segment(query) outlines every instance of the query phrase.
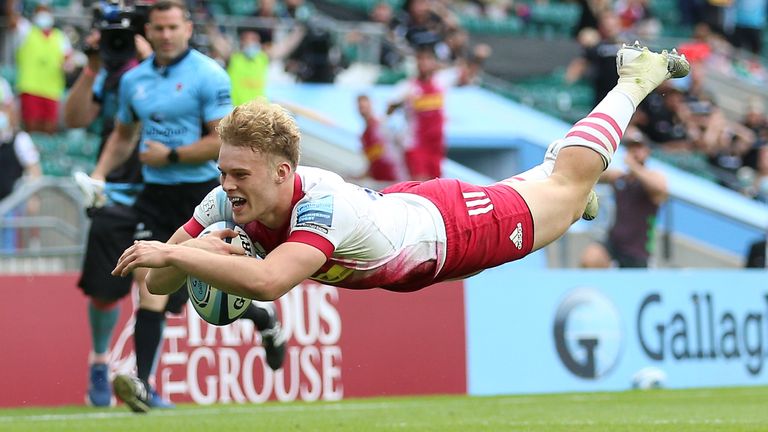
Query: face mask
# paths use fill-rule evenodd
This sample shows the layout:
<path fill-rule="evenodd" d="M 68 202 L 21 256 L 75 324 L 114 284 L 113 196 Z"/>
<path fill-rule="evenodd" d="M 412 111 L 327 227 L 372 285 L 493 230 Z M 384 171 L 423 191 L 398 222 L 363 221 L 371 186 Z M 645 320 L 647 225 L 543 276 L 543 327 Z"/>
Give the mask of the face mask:
<path fill-rule="evenodd" d="M 244 55 L 248 57 L 249 58 L 253 58 L 261 51 L 260 46 L 260 44 L 255 43 L 253 44 L 249 44 L 243 47 L 242 51 Z"/>
<path fill-rule="evenodd" d="M 44 30 L 48 30 L 53 27 L 54 19 L 53 15 L 51 13 L 43 11 L 44 12 L 39 12 L 34 15 L 33 21 L 35 25 Z"/>

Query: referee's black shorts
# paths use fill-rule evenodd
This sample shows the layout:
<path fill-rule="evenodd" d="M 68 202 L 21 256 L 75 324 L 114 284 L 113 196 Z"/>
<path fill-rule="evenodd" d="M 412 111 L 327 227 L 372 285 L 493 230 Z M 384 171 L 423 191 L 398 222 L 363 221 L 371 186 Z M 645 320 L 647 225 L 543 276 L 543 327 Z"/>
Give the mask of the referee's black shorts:
<path fill-rule="evenodd" d="M 122 277 L 110 275 L 123 251 L 132 245 L 138 218 L 135 211 L 132 207 L 119 204 L 115 204 L 95 210 L 91 215 L 91 223 L 88 235 L 82 271 L 78 285 L 87 296 L 107 302 L 117 301 L 131 291 L 132 277 Z"/>
<path fill-rule="evenodd" d="M 187 183 L 175 185 L 147 184 L 139 195 L 134 206 L 137 212 L 138 222 L 134 235 L 134 239 L 141 240 L 156 240 L 165 242 L 184 224 L 193 216 L 194 209 L 210 191 L 220 184 L 217 178 L 206 182 L 196 183 Z M 187 288 L 182 288 L 171 294 L 165 310 L 174 313 L 180 313 L 188 298 Z"/>

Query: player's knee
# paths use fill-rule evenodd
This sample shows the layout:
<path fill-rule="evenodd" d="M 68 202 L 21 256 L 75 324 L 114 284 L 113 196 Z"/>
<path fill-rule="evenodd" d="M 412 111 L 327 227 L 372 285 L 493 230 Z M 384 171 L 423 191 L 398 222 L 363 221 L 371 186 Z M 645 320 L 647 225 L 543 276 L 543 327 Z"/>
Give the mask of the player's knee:
<path fill-rule="evenodd" d="M 570 216 L 569 225 L 579 220 L 583 213 L 593 184 L 581 181 L 575 181 L 567 176 L 558 174 L 554 174 L 548 179 L 552 181 L 552 186 L 559 189 L 558 195 L 561 199 L 557 200 L 562 207 L 562 211 Z"/>
<path fill-rule="evenodd" d="M 587 246 L 582 253 L 580 263 L 581 268 L 609 268 L 611 264 L 609 255 L 605 247 L 598 243 L 594 243 Z"/>
<path fill-rule="evenodd" d="M 117 306 L 117 301 L 113 299 L 109 299 L 91 298 L 90 301 L 94 308 L 98 310 L 105 311 L 110 310 Z"/>

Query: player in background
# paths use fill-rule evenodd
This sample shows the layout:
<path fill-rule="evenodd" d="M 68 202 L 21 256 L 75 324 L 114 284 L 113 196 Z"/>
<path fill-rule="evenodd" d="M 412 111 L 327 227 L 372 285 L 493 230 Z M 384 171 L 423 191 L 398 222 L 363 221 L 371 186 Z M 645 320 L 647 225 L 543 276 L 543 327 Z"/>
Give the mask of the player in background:
<path fill-rule="evenodd" d="M 220 145 L 215 129 L 220 119 L 231 111 L 230 81 L 225 71 L 210 58 L 189 47 L 193 26 L 186 6 L 181 2 L 161 0 L 151 5 L 145 31 L 155 53 L 123 75 L 119 83 L 118 104 L 114 128 L 106 143 L 91 177 L 97 181 L 104 181 L 107 175 L 129 158 L 137 144 L 134 137 L 139 135 L 139 151 L 144 185 L 133 206 L 138 220 L 133 239 L 166 241 L 178 226 L 185 222 L 197 203 L 218 183 L 219 174 L 215 163 Z M 166 312 L 180 313 L 188 297 L 186 290 L 179 290 L 172 295 L 146 295 L 145 272 L 138 272 L 133 276 L 141 291 L 134 332 L 138 378 L 120 375 L 114 381 L 115 394 L 135 412 L 146 412 L 153 407 L 172 407 L 170 403 L 159 398 L 149 381 L 159 358 Z M 243 317 L 252 320 L 260 331 L 270 367 L 279 369 L 284 357 L 284 336 L 272 303 L 254 303 Z M 143 389 L 143 397 L 136 398 L 133 391 L 136 387 Z"/>
<path fill-rule="evenodd" d="M 357 99 L 358 111 L 365 124 L 365 128 L 361 136 L 362 149 L 368 162 L 367 176 L 375 181 L 392 182 L 402 180 L 400 159 L 395 151 L 393 140 L 385 130 L 386 126 L 375 114 L 370 99 L 367 95 L 359 95 Z"/>
<path fill-rule="evenodd" d="M 416 54 L 417 76 L 397 85 L 387 109 L 387 115 L 391 115 L 398 109 L 404 109 L 406 127 L 402 134 L 402 140 L 405 151 L 405 161 L 409 174 L 410 180 L 425 181 L 442 176 L 441 163 L 446 153 L 444 133 L 445 120 L 444 109 L 444 93 L 449 84 L 439 79 L 436 73 L 440 67 L 432 43 L 417 47 Z"/>

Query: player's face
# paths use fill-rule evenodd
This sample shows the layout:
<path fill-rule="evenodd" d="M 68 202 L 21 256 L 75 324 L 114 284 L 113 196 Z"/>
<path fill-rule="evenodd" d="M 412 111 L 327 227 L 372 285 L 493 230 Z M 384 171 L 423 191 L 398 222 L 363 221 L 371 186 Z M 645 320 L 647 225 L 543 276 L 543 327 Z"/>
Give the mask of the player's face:
<path fill-rule="evenodd" d="M 632 144 L 634 145 L 626 145 L 625 149 L 638 163 L 643 164 L 645 163 L 647 159 L 650 155 L 650 147 L 643 145 Z"/>
<path fill-rule="evenodd" d="M 149 21 L 145 27 L 147 38 L 151 44 L 155 52 L 156 59 L 159 64 L 166 64 L 183 53 L 188 47 L 189 41 L 192 35 L 192 24 L 190 20 L 185 19 L 183 11 L 177 8 L 172 8 L 167 10 L 159 10 L 153 11 L 149 17 Z"/>
<path fill-rule="evenodd" d="M 369 99 L 365 98 L 359 98 L 358 101 L 358 108 L 359 112 L 363 117 L 367 117 L 371 115 L 371 104 Z"/>
<path fill-rule="evenodd" d="M 221 174 L 220 180 L 223 188 L 232 204 L 234 223 L 243 224 L 257 220 L 262 222 L 269 221 L 274 215 L 280 192 L 276 169 L 268 156 L 245 147 L 222 144 L 218 161 Z"/>

